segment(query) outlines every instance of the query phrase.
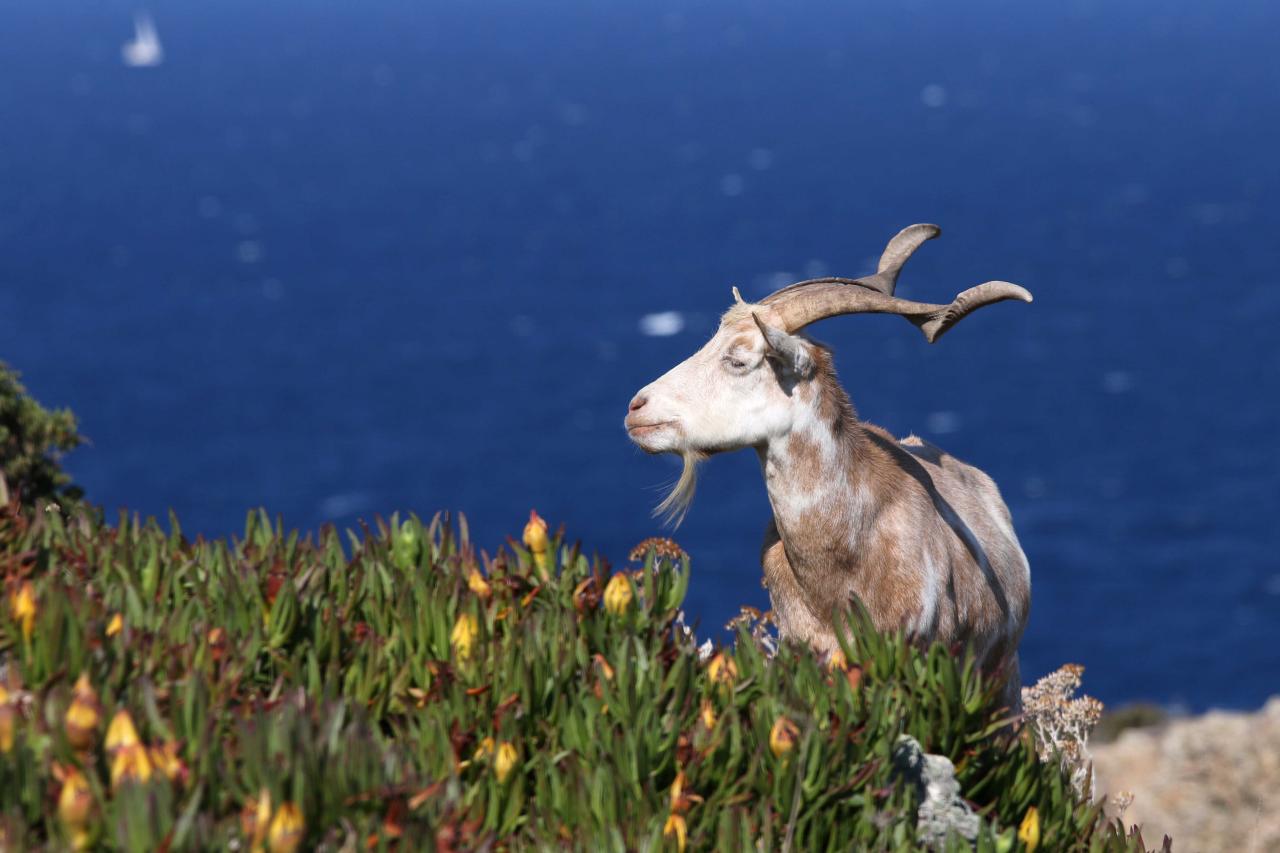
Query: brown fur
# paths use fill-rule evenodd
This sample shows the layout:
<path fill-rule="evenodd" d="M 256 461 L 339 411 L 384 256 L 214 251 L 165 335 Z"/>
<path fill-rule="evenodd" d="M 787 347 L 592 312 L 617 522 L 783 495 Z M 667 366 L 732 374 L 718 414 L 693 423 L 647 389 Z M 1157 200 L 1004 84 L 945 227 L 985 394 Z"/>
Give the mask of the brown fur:
<path fill-rule="evenodd" d="M 848 499 L 822 500 L 800 512 L 786 512 L 785 501 L 774 500 L 775 516 L 765 536 L 762 565 L 781 633 L 827 651 L 835 647 L 833 618 L 856 595 L 880 630 L 906 629 L 919 642 L 972 643 L 982 668 L 1009 676 L 1011 703 L 1016 703 L 1017 679 L 1015 651 L 1025 625 L 1030 595 L 1023 556 L 1014 536 L 1008 511 L 990 477 L 914 436 L 899 442 L 881 428 L 860 421 L 834 373 L 830 352 L 814 344 L 815 368 L 811 378 L 796 385 L 796 401 L 816 411 L 810 434 L 792 432 L 780 448 L 760 448 L 771 497 L 806 495 L 821 487 Z M 833 442 L 837 450 L 834 471 L 822 451 Z M 842 482 L 850 487 L 844 491 L 830 488 Z M 936 572 L 931 589 L 928 567 Z M 930 613 L 925 599 L 935 600 Z"/>

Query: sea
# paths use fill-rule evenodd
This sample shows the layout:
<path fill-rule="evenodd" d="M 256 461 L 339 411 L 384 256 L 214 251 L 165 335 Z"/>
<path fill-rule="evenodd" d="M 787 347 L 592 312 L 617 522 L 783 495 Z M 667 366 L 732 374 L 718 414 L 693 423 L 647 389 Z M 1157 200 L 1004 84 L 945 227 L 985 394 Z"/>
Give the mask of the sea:
<path fill-rule="evenodd" d="M 742 606 L 767 607 L 758 554 L 770 513 L 757 458 L 747 450 L 710 459 L 688 518 L 674 531 L 650 516 L 679 464 L 635 450 L 621 425 L 631 395 L 704 344 L 737 285 L 749 300 L 801 278 L 869 273 L 889 236 L 915 221 L 942 226 L 903 271 L 898 295 L 936 303 L 989 278 L 1021 283 L 1036 301 L 984 308 L 932 347 L 897 317 L 847 316 L 815 324 L 861 416 L 902 436 L 914 432 L 988 471 L 1001 487 L 1032 568 L 1033 602 L 1021 657 L 1028 682 L 1068 661 L 1085 665 L 1084 690 L 1111 705 L 1147 701 L 1178 711 L 1256 707 L 1280 689 L 1280 250 L 1280 6 L 1273 2 L 920 2 L 310 0 L 189 2 L 8 0 L 0 11 L 0 353 L 44 405 L 74 409 L 89 443 L 64 461 L 95 502 L 161 517 L 172 507 L 188 534 L 232 535 L 258 505 L 304 531 L 402 513 L 465 512 L 475 539 L 492 552 L 520 533 L 531 509 L 618 567 L 640 539 L 669 534 L 693 556 L 686 616 L 713 639 Z"/>

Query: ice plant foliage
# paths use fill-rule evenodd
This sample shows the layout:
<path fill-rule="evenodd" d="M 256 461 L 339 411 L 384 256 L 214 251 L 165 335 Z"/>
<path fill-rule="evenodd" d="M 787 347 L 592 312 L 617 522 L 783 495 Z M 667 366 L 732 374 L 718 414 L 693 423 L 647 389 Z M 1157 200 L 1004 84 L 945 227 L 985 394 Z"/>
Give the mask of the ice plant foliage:
<path fill-rule="evenodd" d="M 902 732 L 955 762 L 960 789 L 984 817 L 978 850 L 1013 844 L 1030 807 L 1037 809 L 1041 849 L 1131 850 L 1139 845 L 1078 794 L 1057 762 L 1039 762 L 1033 740 L 1012 728 L 971 657 L 937 645 L 925 651 L 876 631 L 857 613 L 843 636 L 838 664 L 790 642 L 769 655 L 744 623 L 733 647 L 715 649 L 705 662 L 678 619 L 689 577 L 689 559 L 674 547 L 648 547 L 637 570 L 620 574 L 535 524 L 532 549 L 517 543 L 490 556 L 467 540 L 464 523 L 395 517 L 344 536 L 330 527 L 305 538 L 255 511 L 238 538 L 190 540 L 177 526 L 123 516 L 108 527 L 92 516 L 28 510 L 0 508 L 0 567 L 7 592 L 28 583 L 36 614 L 0 607 L 0 837 L 13 849 L 236 849 L 250 851 L 405 849 L 916 849 L 916 795 L 895 778 L 889 750 Z M 107 631 L 117 614 L 125 628 Z"/>

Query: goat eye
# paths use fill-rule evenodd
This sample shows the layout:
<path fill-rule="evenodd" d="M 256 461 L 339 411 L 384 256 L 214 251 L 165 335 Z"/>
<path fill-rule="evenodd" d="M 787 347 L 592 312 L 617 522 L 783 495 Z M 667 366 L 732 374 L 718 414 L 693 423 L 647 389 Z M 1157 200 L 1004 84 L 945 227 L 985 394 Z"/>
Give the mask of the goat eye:
<path fill-rule="evenodd" d="M 725 356 L 725 361 L 729 367 L 735 370 L 744 370 L 747 366 L 747 362 L 733 356 Z"/>

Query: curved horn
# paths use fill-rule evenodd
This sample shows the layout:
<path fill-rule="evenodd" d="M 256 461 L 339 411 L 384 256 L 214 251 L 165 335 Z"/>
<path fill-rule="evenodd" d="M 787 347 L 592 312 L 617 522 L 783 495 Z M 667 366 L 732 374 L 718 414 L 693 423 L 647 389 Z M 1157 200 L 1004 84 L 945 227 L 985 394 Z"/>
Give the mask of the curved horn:
<path fill-rule="evenodd" d="M 915 302 L 891 296 L 865 286 L 849 286 L 863 281 L 833 280 L 810 281 L 802 291 L 785 289 L 766 299 L 762 304 L 769 304 L 776 313 L 786 331 L 792 333 L 818 320 L 838 315 L 858 313 L 888 313 L 901 315 L 922 330 L 928 342 L 932 343 L 969 313 L 983 306 L 1010 299 L 1032 302 L 1032 295 L 1022 287 L 1006 282 L 993 281 L 973 287 L 961 293 L 948 305 Z"/>
<path fill-rule="evenodd" d="M 876 274 L 855 279 L 836 277 L 825 277 L 803 281 L 784 287 L 762 300 L 760 304 L 767 304 L 796 290 L 819 284 L 835 283 L 861 286 L 892 297 L 896 288 L 897 279 L 903 265 L 924 242 L 940 235 L 940 229 L 937 225 L 920 223 L 905 227 L 889 241 L 879 261 Z"/>
<path fill-rule="evenodd" d="M 887 283 L 887 289 L 880 291 L 892 296 L 894 292 L 898 275 L 902 267 L 914 252 L 926 241 L 938 237 L 941 233 L 938 225 L 928 224 L 914 224 L 903 229 L 889 241 L 880 259 L 875 278 Z"/>

